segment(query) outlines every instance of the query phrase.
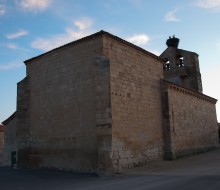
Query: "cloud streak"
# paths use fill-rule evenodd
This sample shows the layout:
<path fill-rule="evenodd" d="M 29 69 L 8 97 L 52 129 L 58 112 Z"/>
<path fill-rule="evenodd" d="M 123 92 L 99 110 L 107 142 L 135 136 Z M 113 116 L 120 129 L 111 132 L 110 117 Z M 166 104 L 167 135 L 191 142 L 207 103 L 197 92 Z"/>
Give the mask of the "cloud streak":
<path fill-rule="evenodd" d="M 18 48 L 16 44 L 9 43 L 5 45 L 7 46 L 6 47 L 10 49 L 17 49 Z"/>
<path fill-rule="evenodd" d="M 46 10 L 52 2 L 52 0 L 16 0 L 16 3 L 18 7 L 25 11 L 37 12 Z"/>
<path fill-rule="evenodd" d="M 194 3 L 196 6 L 203 8 L 220 8 L 220 0 L 195 0 Z"/>
<path fill-rule="evenodd" d="M 5 43 L 7 44 L 2 44 L 4 45 L 8 48 L 12 50 L 17 50 L 22 51 L 29 52 L 29 50 L 24 48 L 20 47 L 17 45 L 13 43 Z"/>
<path fill-rule="evenodd" d="M 4 64 L 0 64 L 0 71 L 10 70 L 18 68 L 24 65 L 22 64 L 24 63 L 10 62 L 12 63 Z"/>
<path fill-rule="evenodd" d="M 62 34 L 58 34 L 45 38 L 40 37 L 36 39 L 31 43 L 31 47 L 35 49 L 38 49 L 44 51 L 48 51 L 60 46 L 82 38 L 86 36 L 91 35 L 94 31 L 92 28 L 94 22 L 92 18 L 85 17 L 78 20 L 74 20 L 74 22 L 73 23 L 76 29 L 73 27 L 66 28 L 64 33 Z M 145 44 L 146 46 L 150 39 L 150 38 L 147 34 L 143 33 L 139 33 L 141 34 L 135 34 L 124 38 L 126 40 L 138 46 L 142 46 L 144 48 Z M 158 51 L 154 51 L 152 52 L 158 55 Z"/>
<path fill-rule="evenodd" d="M 174 9 L 176 10 L 173 10 L 167 13 L 166 14 L 164 18 L 165 21 L 168 22 L 177 22 L 180 20 L 178 19 L 177 19 L 176 15 L 174 14 L 178 12 L 178 9 Z"/>
<path fill-rule="evenodd" d="M 33 48 L 45 51 L 48 51 L 65 44 L 70 42 L 73 41 L 74 41 L 90 34 L 89 32 L 75 31 L 71 29 L 66 29 L 65 32 L 65 34 L 55 35 L 49 38 L 38 38 L 34 41 L 31 43 L 31 47 L 33 47 Z"/>
<path fill-rule="evenodd" d="M 40 37 L 36 39 L 31 43 L 31 47 L 35 49 L 38 49 L 44 51 L 48 51 L 63 45 L 92 34 L 94 31 L 92 28 L 94 22 L 93 19 L 86 17 L 74 21 L 74 26 L 78 29 L 74 29 L 73 27 L 66 28 L 64 33 L 62 34 L 58 34 L 45 38 Z M 148 35 L 144 33 L 140 33 L 142 34 L 135 34 L 131 36 L 125 37 L 125 41 L 126 40 L 138 46 L 142 46 L 143 47 L 148 43 L 150 39 Z M 154 53 L 158 54 L 158 52 L 154 51 Z"/>
<path fill-rule="evenodd" d="M 19 31 L 15 33 L 8 34 L 5 36 L 9 39 L 13 39 L 18 38 L 22 36 L 28 35 L 30 33 L 28 31 L 24 30 L 19 30 Z"/>
<path fill-rule="evenodd" d="M 92 32 L 91 27 L 93 23 L 93 20 L 90 18 L 82 18 L 82 19 L 74 21 L 74 24 L 76 28 L 77 26 L 77 30 L 75 30 L 70 27 L 71 28 L 66 28 L 64 33 L 62 34 L 60 34 L 54 35 L 48 38 L 38 38 L 31 43 L 31 47 L 33 47 L 33 48 L 45 51 L 48 51 L 65 44 L 76 40 L 91 34 Z"/>
<path fill-rule="evenodd" d="M 6 12 L 6 7 L 4 5 L 0 5 L 0 16 L 3 16 Z"/>

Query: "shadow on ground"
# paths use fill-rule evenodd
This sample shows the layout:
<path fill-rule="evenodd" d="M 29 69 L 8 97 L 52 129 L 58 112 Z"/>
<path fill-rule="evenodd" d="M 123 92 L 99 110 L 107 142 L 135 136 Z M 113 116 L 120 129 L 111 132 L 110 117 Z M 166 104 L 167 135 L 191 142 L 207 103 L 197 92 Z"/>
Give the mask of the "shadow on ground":
<path fill-rule="evenodd" d="M 170 190 L 174 189 L 183 190 L 207 190 L 205 189 L 214 190 L 220 189 L 220 149 L 213 151 L 173 161 L 169 161 L 155 162 L 145 166 L 135 168 L 127 171 L 120 175 L 109 177 L 99 177 L 94 175 L 80 174 L 65 172 L 43 170 L 15 169 L 8 167 L 0 167 L 0 190 L 11 190 L 13 189 L 18 190 L 68 190 L 97 190 L 101 189 L 106 190 L 114 189 L 115 190 L 124 189 L 128 190 L 132 189 L 139 190 Z"/>

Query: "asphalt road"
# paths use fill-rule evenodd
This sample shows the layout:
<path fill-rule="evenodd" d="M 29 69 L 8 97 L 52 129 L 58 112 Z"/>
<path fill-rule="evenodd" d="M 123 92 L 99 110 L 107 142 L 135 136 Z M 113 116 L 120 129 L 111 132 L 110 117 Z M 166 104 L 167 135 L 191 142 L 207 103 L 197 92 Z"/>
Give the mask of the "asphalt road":
<path fill-rule="evenodd" d="M 138 167 L 125 172 L 126 173 L 111 177 L 98 177 L 93 175 L 79 174 L 64 172 L 41 170 L 26 170 L 14 169 L 7 167 L 0 167 L 0 190 L 67 190 L 120 190 L 124 189 L 129 190 L 173 190 L 171 189 L 180 190 L 220 190 L 220 149 L 212 151 L 206 153 L 192 156 L 174 161 L 169 161 L 155 162 L 143 167 Z"/>

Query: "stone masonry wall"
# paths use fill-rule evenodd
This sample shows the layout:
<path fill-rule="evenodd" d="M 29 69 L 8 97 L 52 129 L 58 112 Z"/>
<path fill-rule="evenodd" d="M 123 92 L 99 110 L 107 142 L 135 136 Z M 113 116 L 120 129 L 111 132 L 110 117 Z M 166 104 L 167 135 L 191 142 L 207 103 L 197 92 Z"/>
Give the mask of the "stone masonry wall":
<path fill-rule="evenodd" d="M 30 126 L 31 144 L 30 165 L 33 167 L 40 167 L 64 169 L 82 172 L 87 172 L 96 173 L 98 169 L 98 155 L 97 134 L 96 127 L 97 123 L 96 116 L 96 81 L 95 71 L 97 62 L 96 57 L 102 55 L 102 39 L 98 37 L 69 46 L 64 47 L 60 50 L 53 51 L 52 53 L 30 61 L 27 65 L 27 74 L 30 78 Z"/>
<path fill-rule="evenodd" d="M 110 59 L 110 79 L 111 97 L 112 119 L 112 152 L 111 156 L 115 171 L 119 172 L 124 169 L 146 163 L 147 161 L 161 159 L 163 156 L 163 140 L 162 117 L 162 106 L 160 92 L 160 79 L 163 78 L 163 63 L 144 52 L 138 50 L 118 41 L 106 36 L 104 39 L 104 55 Z"/>
<path fill-rule="evenodd" d="M 0 124 L 0 164 L 2 161 L 3 152 L 4 146 L 4 130 L 3 125 Z"/>
<path fill-rule="evenodd" d="M 200 71 L 199 64 L 198 54 L 188 51 L 180 49 L 178 49 L 174 47 L 168 47 L 160 56 L 160 57 L 165 59 L 165 60 L 169 61 L 169 65 L 170 69 L 166 68 L 166 65 L 164 65 L 165 70 L 164 71 L 164 78 L 169 81 L 178 85 L 184 86 L 185 87 L 189 89 L 195 90 L 201 93 L 202 93 L 202 86 L 201 75 Z M 183 65 L 178 65 L 180 64 L 180 60 L 182 60 L 181 63 Z"/>
<path fill-rule="evenodd" d="M 104 56 L 97 56 L 94 61 L 95 68 L 96 102 L 96 130 L 97 134 L 98 152 L 98 174 L 101 175 L 110 175 L 114 173 L 112 163 L 111 153 L 112 143 L 112 117 L 111 113 L 110 94 L 110 63 L 108 58 Z"/>
<path fill-rule="evenodd" d="M 6 125 L 5 129 L 4 140 L 4 152 L 3 157 L 4 165 L 9 166 L 11 166 L 12 162 L 11 164 L 11 155 L 12 151 L 17 151 L 16 142 L 16 132 L 17 118 L 15 117 Z"/>
<path fill-rule="evenodd" d="M 177 157 L 187 155 L 217 147 L 218 145 L 218 127 L 215 106 L 216 100 L 204 95 L 181 87 L 168 82 L 163 82 L 165 95 L 164 93 L 163 96 L 167 96 L 167 101 L 163 100 L 164 106 L 164 117 L 165 123 L 164 127 L 166 135 L 165 152 L 165 157 L 168 159 L 174 159 Z"/>
<path fill-rule="evenodd" d="M 29 110 L 30 100 L 29 81 L 29 77 L 25 77 L 24 79 L 17 84 L 17 108 L 16 115 L 17 119 L 16 128 L 16 136 L 17 156 L 17 166 L 20 167 L 28 167 L 30 150 L 30 143 L 31 145 L 30 136 L 30 119 L 29 121 L 30 115 L 30 108 Z"/>
<path fill-rule="evenodd" d="M 3 145 L 4 140 L 3 142 L 4 136 L 4 131 L 3 130 L 1 131 L 0 129 L 0 154 L 2 154 L 4 143 Z"/>

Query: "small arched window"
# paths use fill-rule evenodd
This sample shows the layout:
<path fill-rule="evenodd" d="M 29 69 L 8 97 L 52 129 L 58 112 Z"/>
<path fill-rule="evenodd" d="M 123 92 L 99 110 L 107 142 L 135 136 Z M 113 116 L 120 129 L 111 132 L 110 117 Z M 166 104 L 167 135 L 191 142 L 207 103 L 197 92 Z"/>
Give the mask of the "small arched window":
<path fill-rule="evenodd" d="M 184 58 L 181 54 L 180 56 L 179 54 L 177 63 L 178 67 L 183 67 L 184 65 Z"/>
<path fill-rule="evenodd" d="M 167 58 L 166 61 L 164 70 L 165 69 L 166 70 L 170 70 L 170 62 Z"/>

